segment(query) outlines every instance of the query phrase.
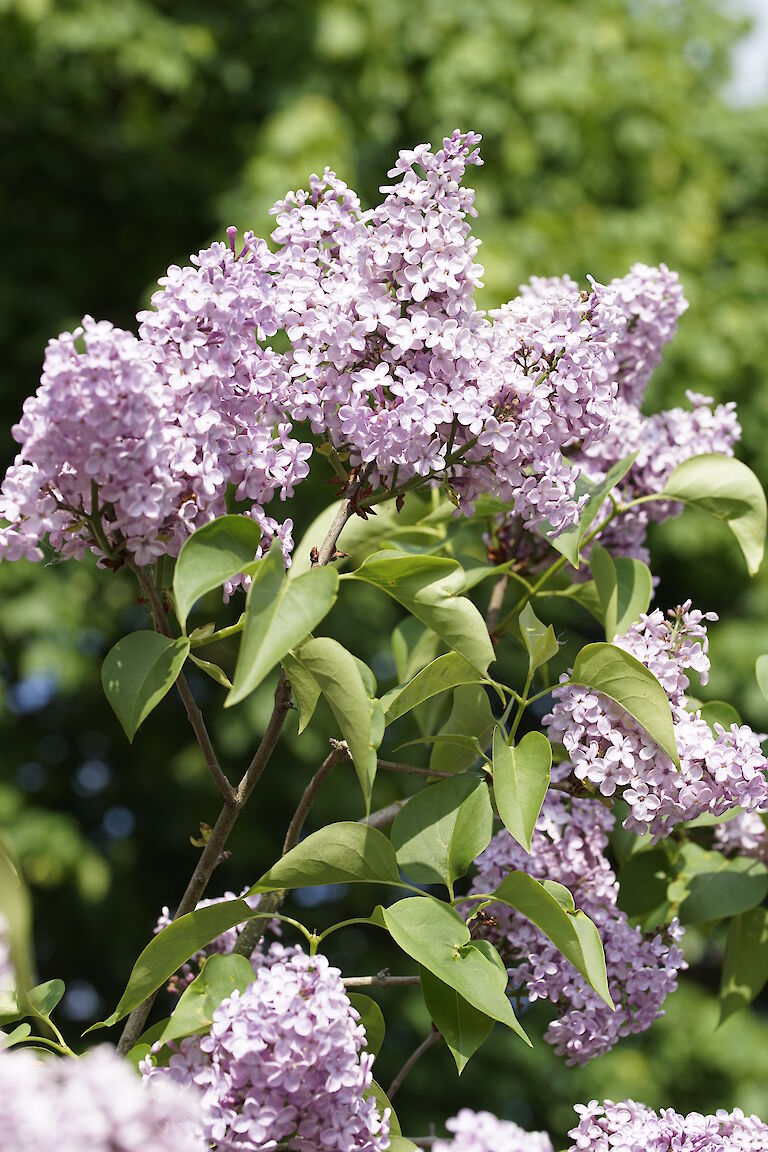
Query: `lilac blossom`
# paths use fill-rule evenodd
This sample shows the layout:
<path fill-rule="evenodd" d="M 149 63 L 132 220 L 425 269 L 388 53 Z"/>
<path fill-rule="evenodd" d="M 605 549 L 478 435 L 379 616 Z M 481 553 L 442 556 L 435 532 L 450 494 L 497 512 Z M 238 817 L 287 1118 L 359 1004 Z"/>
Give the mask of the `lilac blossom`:
<path fill-rule="evenodd" d="M 614 823 L 612 814 L 600 804 L 551 790 L 546 797 L 532 840 L 530 855 L 525 852 L 506 830 L 499 832 L 476 862 L 478 871 L 471 890 L 480 893 L 492 892 L 512 870 L 523 870 L 540 880 L 555 880 L 570 889 L 576 905 L 597 925 L 604 948 L 609 988 L 616 1010 L 612 1011 L 540 930 L 520 914 L 502 905 L 493 905 L 493 918 L 481 929 L 512 968 L 512 983 L 531 1001 L 543 999 L 555 1005 L 557 1014 L 544 1036 L 568 1064 L 583 1064 L 609 1050 L 620 1038 L 647 1030 L 662 1012 L 663 1001 L 676 987 L 677 973 L 686 966 L 678 943 L 683 933 L 676 919 L 661 932 L 644 935 L 617 906 L 618 883 L 604 852 Z M 555 781 L 567 775 L 567 768 L 558 767 L 552 772 Z"/>
<path fill-rule="evenodd" d="M 213 954 L 228 954 L 233 952 L 239 937 L 247 922 L 244 922 L 228 929 L 193 955 L 171 979 L 169 990 L 177 994 L 195 979 L 206 958 Z M 249 888 L 245 888 L 238 898 L 233 892 L 227 892 L 221 897 L 203 899 L 196 904 L 195 911 L 221 903 L 242 898 L 254 911 L 258 906 L 261 896 L 248 896 Z M 155 935 L 169 926 L 173 920 L 168 906 L 163 906 L 154 930 Z M 274 921 L 269 924 L 269 931 L 273 934 L 279 934 L 279 921 Z M 259 944 L 250 958 L 254 964 L 261 955 L 261 949 Z"/>
<path fill-rule="evenodd" d="M 552 1143 L 544 1132 L 528 1132 L 512 1122 L 499 1119 L 488 1111 L 477 1112 L 464 1108 L 454 1118 L 446 1121 L 446 1127 L 452 1135 L 452 1140 L 437 1140 L 432 1146 L 433 1152 L 553 1152 Z"/>
<path fill-rule="evenodd" d="M 53 1150 L 60 1152 L 155 1152 L 203 1152 L 206 1146 L 195 1132 L 199 1125 L 199 1100 L 197 1092 L 184 1092 L 172 1083 L 143 1083 L 132 1068 L 107 1045 L 94 1049 L 81 1059 L 40 1058 L 30 1052 L 16 1051 L 0 1052 L 0 1146 L 10 1152 Z"/>
<path fill-rule="evenodd" d="M 389 1113 L 380 1114 L 374 1097 L 364 1098 L 371 1085 L 372 1056 L 364 1052 L 365 1032 L 344 990 L 340 972 L 321 955 L 311 957 L 298 949 L 275 944 L 257 966 L 254 982 L 242 993 L 236 991 L 215 1011 L 210 1035 L 184 1040 L 166 1067 L 154 1068 L 148 1059 L 142 1069 L 151 1081 L 169 1079 L 203 1091 L 203 1136 L 220 1150 L 263 1150 L 279 1147 L 299 1152 L 315 1152 L 319 1147 L 334 1152 L 383 1152 L 388 1147 Z"/>
<path fill-rule="evenodd" d="M 708 1117 L 695 1112 L 684 1116 L 671 1109 L 663 1109 L 658 1114 L 645 1105 L 629 1100 L 619 1103 L 608 1100 L 601 1104 L 594 1100 L 585 1105 L 576 1105 L 579 1124 L 568 1133 L 573 1142 L 568 1152 L 668 1152 L 673 1149 L 677 1152 L 766 1152 L 768 1148 L 768 1127 L 755 1116 L 748 1117 L 739 1109 L 729 1113 L 723 1109 Z"/>
<path fill-rule="evenodd" d="M 707 813 L 717 817 L 737 807 L 752 811 L 768 805 L 767 761 L 760 746 L 764 737 L 744 725 L 732 724 L 728 729 L 717 723 L 712 730 L 699 711 L 688 711 L 685 693 L 690 685 L 686 670 L 694 670 L 705 685 L 709 668 L 706 622 L 717 618 L 711 613 L 703 614 L 686 603 L 665 615 L 657 608 L 613 641 L 653 671 L 669 698 L 680 765 L 679 769 L 626 710 L 600 693 L 584 687 L 565 683 L 554 691 L 555 704 L 544 720 L 550 739 L 564 743 L 574 776 L 606 796 L 621 795 L 630 808 L 623 826 L 639 834 L 651 832 L 655 839 L 668 835 L 676 825 Z"/>
<path fill-rule="evenodd" d="M 714 832 L 714 847 L 727 856 L 741 856 L 752 857 L 768 864 L 768 832 L 763 815 L 755 811 L 739 813 L 732 818 L 717 825 Z"/>

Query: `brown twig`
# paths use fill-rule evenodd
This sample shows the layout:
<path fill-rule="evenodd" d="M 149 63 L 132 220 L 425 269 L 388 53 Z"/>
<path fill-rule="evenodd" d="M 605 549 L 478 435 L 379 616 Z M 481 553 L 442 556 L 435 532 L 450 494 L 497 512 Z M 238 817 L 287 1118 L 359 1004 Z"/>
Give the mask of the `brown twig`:
<path fill-rule="evenodd" d="M 422 1056 L 440 1039 L 440 1033 L 434 1028 L 423 1042 L 417 1047 L 394 1078 L 387 1091 L 387 1098 L 391 1101 L 394 1097 L 409 1073 Z"/>
<path fill-rule="evenodd" d="M 494 585 L 491 595 L 486 614 L 486 625 L 489 634 L 493 641 L 495 630 L 498 624 L 504 599 L 509 582 L 509 576 L 505 573 L 498 577 Z"/>
<path fill-rule="evenodd" d="M 386 971 L 373 976 L 351 977 L 343 979 L 344 986 L 348 988 L 381 987 L 391 987 L 414 986 L 420 984 L 420 979 L 418 975 L 408 976 L 391 976 Z"/>

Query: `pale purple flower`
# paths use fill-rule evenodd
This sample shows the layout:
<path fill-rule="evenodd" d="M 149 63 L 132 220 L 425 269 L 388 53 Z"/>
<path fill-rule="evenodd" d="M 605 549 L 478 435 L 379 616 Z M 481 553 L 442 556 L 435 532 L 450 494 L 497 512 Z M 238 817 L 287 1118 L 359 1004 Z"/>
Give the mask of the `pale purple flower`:
<path fill-rule="evenodd" d="M 207 1147 L 197 1133 L 200 1122 L 200 1102 L 197 1090 L 185 1092 L 172 1083 L 143 1083 L 130 1065 L 104 1044 L 78 1060 L 45 1056 L 17 1050 L 0 1051 L 0 1147 L 6 1152 L 129 1152 L 202 1152 Z"/>
<path fill-rule="evenodd" d="M 671 1109 L 664 1109 L 657 1113 L 645 1105 L 629 1100 L 619 1103 L 608 1100 L 601 1104 L 595 1100 L 575 1107 L 580 1123 L 568 1133 L 573 1142 L 568 1152 L 686 1152 L 766 1152 L 768 1148 L 768 1127 L 755 1116 L 747 1117 L 739 1108 L 730 1113 L 723 1109 L 708 1117 L 697 1112 L 682 1115 Z"/>
<path fill-rule="evenodd" d="M 432 1146 L 433 1152 L 553 1152 L 552 1143 L 544 1132 L 527 1132 L 513 1122 L 500 1119 L 488 1111 L 476 1112 L 465 1107 L 453 1118 L 446 1122 L 446 1127 L 452 1135 L 452 1140 L 437 1140 Z"/>
<path fill-rule="evenodd" d="M 184 1040 L 167 1067 L 152 1067 L 151 1059 L 143 1062 L 143 1070 L 151 1081 L 168 1079 L 203 1091 L 203 1135 L 220 1150 L 252 1152 L 280 1147 L 295 1152 L 383 1152 L 389 1145 L 389 1113 L 380 1114 L 374 1097 L 364 1097 L 371 1084 L 372 1056 L 364 1052 L 365 1032 L 344 990 L 340 972 L 321 954 L 311 958 L 298 949 L 274 944 L 256 966 L 254 982 L 242 993 L 236 991 L 217 1008 L 209 1036 Z"/>

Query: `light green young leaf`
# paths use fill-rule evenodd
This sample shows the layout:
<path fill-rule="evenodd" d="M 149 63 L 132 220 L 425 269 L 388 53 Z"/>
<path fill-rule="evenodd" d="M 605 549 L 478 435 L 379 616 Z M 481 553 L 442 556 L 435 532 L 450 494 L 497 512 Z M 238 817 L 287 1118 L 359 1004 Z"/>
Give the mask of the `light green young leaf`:
<path fill-rule="evenodd" d="M 751 576 L 757 573 L 763 558 L 766 532 L 766 498 L 761 484 L 751 469 L 737 459 L 714 453 L 691 457 L 679 465 L 670 476 L 663 491 L 663 496 L 703 510 L 728 524 L 739 544 Z"/>
<path fill-rule="evenodd" d="M 490 958 L 486 949 L 480 949 L 470 939 L 470 932 L 462 919 L 451 907 L 428 896 L 403 899 L 382 911 L 386 925 L 396 944 L 409 956 L 454 990 L 480 1012 L 505 1024 L 514 1031 L 530 1046 L 530 1041 L 516 1017 L 506 993 L 507 979 L 506 971 Z"/>
<path fill-rule="evenodd" d="M 9 1033 L 0 1034 L 0 1050 L 8 1049 L 26 1040 L 31 1034 L 31 1027 L 29 1023 L 22 1023 L 15 1028 Z"/>
<path fill-rule="evenodd" d="M 445 691 L 463 684 L 479 682 L 480 678 L 476 668 L 454 651 L 438 657 L 420 671 L 405 685 L 394 689 L 382 697 L 387 725 L 425 701 Z"/>
<path fill-rule="evenodd" d="M 653 589 L 651 572 L 641 561 L 628 557 L 613 558 L 604 548 L 595 542 L 592 547 L 589 561 L 595 580 L 602 608 L 606 637 L 610 641 L 626 632 L 629 628 L 649 607 Z"/>
<path fill-rule="evenodd" d="M 495 1021 L 465 1000 L 456 990 L 433 975 L 427 968 L 420 966 L 420 978 L 424 1001 L 431 1018 L 443 1037 L 455 1061 L 460 1076 L 469 1060 L 490 1035 Z M 503 972 L 504 964 L 495 949 L 486 947 L 489 942 L 477 939 L 474 943 Z"/>
<path fill-rule="evenodd" d="M 125 990 L 117 1006 L 108 1018 L 91 1026 L 86 1032 L 114 1025 L 165 983 L 188 959 L 225 931 L 258 915 L 244 899 L 224 901 L 199 909 L 180 917 L 156 934 L 140 955 L 134 965 Z"/>
<path fill-rule="evenodd" d="M 398 863 L 412 881 L 425 884 L 438 883 L 446 885 L 451 892 L 456 879 L 464 875 L 474 860 L 489 845 L 493 832 L 493 816 L 486 782 L 476 774 L 462 774 L 453 779 L 442 780 L 428 786 L 410 798 L 395 818 L 391 832 L 391 842 L 396 852 Z"/>
<path fill-rule="evenodd" d="M 768 982 L 768 908 L 756 907 L 730 920 L 722 974 L 720 993 L 720 1024 L 739 1011 L 749 1006 Z"/>
<path fill-rule="evenodd" d="M 290 582 L 286 577 L 280 541 L 275 541 L 266 557 L 261 560 L 253 575 L 253 582 L 248 593 L 244 626 L 234 678 L 234 686 L 227 699 L 225 706 L 229 707 L 247 697 L 288 653 L 304 640 L 325 617 L 335 602 L 338 588 L 338 573 L 330 567 L 317 568 Z"/>
<path fill-rule="evenodd" d="M 384 735 L 384 715 L 381 703 L 372 698 L 362 675 L 360 662 L 340 644 L 331 638 L 323 637 L 307 641 L 294 655 L 306 673 L 312 677 L 327 701 L 345 739 L 359 779 L 368 813 L 377 764 L 376 752 Z"/>
<path fill-rule="evenodd" d="M 588 499 L 582 510 L 578 524 L 573 528 L 552 537 L 547 536 L 548 542 L 570 561 L 574 568 L 579 568 L 580 549 L 598 514 L 613 488 L 624 478 L 634 463 L 637 456 L 637 451 L 615 463 L 603 479 L 595 484 L 582 475 L 576 481 L 576 496 L 588 495 Z M 543 525 L 540 530 L 542 534 L 546 534 L 549 526 Z"/>
<path fill-rule="evenodd" d="M 242 573 L 250 576 L 256 564 L 255 555 L 260 543 L 261 530 L 255 521 L 243 515 L 226 515 L 216 519 L 196 530 L 185 542 L 176 561 L 173 579 L 174 599 L 178 618 L 184 629 L 190 611 L 195 602 L 206 593 L 220 587 L 227 581 Z"/>
<path fill-rule="evenodd" d="M 675 743 L 673 722 L 669 699 L 656 677 L 633 656 L 613 644 L 595 643 L 583 647 L 577 655 L 570 683 L 585 686 L 608 696 L 628 712 L 642 727 L 679 768 L 679 759 Z"/>
<path fill-rule="evenodd" d="M 552 625 L 544 625 L 536 616 L 529 601 L 520 613 L 518 620 L 523 639 L 529 658 L 529 666 L 531 673 L 543 665 L 557 654 L 559 647 Z"/>
<path fill-rule="evenodd" d="M 383 551 L 370 556 L 355 573 L 354 577 L 372 584 L 387 593 L 438 635 L 452 649 L 461 655 L 483 675 L 494 658 L 494 651 L 482 616 L 474 604 L 460 593 L 464 574 L 460 566 L 451 559 L 425 555 L 411 555 L 396 551 Z"/>
<path fill-rule="evenodd" d="M 365 1030 L 366 1037 L 365 1044 L 365 1049 L 375 1057 L 381 1049 L 385 1035 L 386 1027 L 384 1017 L 378 1003 L 368 995 L 357 993 L 349 993 L 348 998 L 352 1007 L 359 1013 L 359 1022 Z"/>
<path fill-rule="evenodd" d="M 388 838 L 381 832 L 365 824 L 354 822 L 340 822 L 328 825 L 304 839 L 283 857 L 254 885 L 249 894 L 267 891 L 308 887 L 333 883 L 378 883 L 401 885 L 395 852 Z"/>
<path fill-rule="evenodd" d="M 517 871 L 509 874 L 492 894 L 492 898 L 512 907 L 536 925 L 587 980 L 598 995 L 613 1009 L 613 1004 L 608 987 L 603 949 L 595 926 L 583 912 L 576 911 L 569 890 L 555 882 L 539 882 L 525 872 Z"/>
<path fill-rule="evenodd" d="M 28 994 L 29 1001 L 37 1016 L 48 1019 L 63 997 L 65 992 L 65 983 L 60 979 L 52 979 L 31 989 Z"/>
<path fill-rule="evenodd" d="M 191 651 L 189 658 L 192 662 L 218 684 L 227 689 L 232 689 L 232 684 L 221 667 L 213 662 L 200 658 Z"/>
<path fill-rule="evenodd" d="M 435 772 L 460 772 L 473 766 L 489 744 L 496 724 L 487 692 L 482 685 L 461 685 L 454 690 L 451 712 L 437 736 L 444 738 L 437 741 L 431 755 L 429 766 Z"/>
<path fill-rule="evenodd" d="M 186 636 L 175 640 L 145 630 L 134 632 L 118 641 L 106 656 L 102 666 L 102 683 L 107 698 L 130 741 L 144 720 L 168 692 L 175 682 L 189 653 L 190 643 Z"/>
<path fill-rule="evenodd" d="M 419 1152 L 419 1148 L 411 1141 L 401 1136 L 395 1135 L 390 1135 L 390 1139 L 388 1147 L 388 1152 Z"/>
<path fill-rule="evenodd" d="M 170 1018 L 158 1038 L 159 1042 L 166 1043 L 209 1030 L 213 1020 L 213 1015 L 224 999 L 228 997 L 236 990 L 243 992 L 255 979 L 254 967 L 245 956 L 232 953 L 225 955 L 212 954 L 205 961 L 199 974 L 183 992 Z"/>
<path fill-rule="evenodd" d="M 531 851 L 531 838 L 549 786 L 552 757 L 551 745 L 543 733 L 534 731 L 525 735 L 516 747 L 508 746 L 503 733 L 497 726 L 493 736 L 493 787 L 497 809 L 505 827 L 527 853 Z"/>

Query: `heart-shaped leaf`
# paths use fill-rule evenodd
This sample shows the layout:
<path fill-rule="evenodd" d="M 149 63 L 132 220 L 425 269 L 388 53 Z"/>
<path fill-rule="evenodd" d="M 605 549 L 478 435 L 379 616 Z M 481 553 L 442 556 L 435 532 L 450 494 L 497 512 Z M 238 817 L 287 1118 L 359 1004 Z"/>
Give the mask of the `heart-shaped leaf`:
<path fill-rule="evenodd" d="M 205 594 L 221 586 L 239 574 L 251 574 L 258 562 L 254 559 L 261 540 L 261 529 L 255 521 L 243 515 L 225 515 L 214 520 L 196 530 L 185 542 L 176 561 L 173 578 L 173 587 L 176 612 L 183 629 L 192 606 Z"/>
<path fill-rule="evenodd" d="M 102 666 L 102 683 L 107 698 L 130 741 L 148 715 L 166 695 L 175 682 L 189 653 L 191 642 L 185 637 L 174 640 L 146 630 L 132 633 L 119 641 L 106 656 Z"/>
<path fill-rule="evenodd" d="M 501 730 L 496 728 L 493 738 L 493 781 L 494 795 L 499 814 L 506 828 L 525 851 L 531 852 L 531 840 L 549 785 L 552 760 L 552 747 L 542 732 L 531 732 L 525 735 L 516 747 L 508 746 Z"/>

